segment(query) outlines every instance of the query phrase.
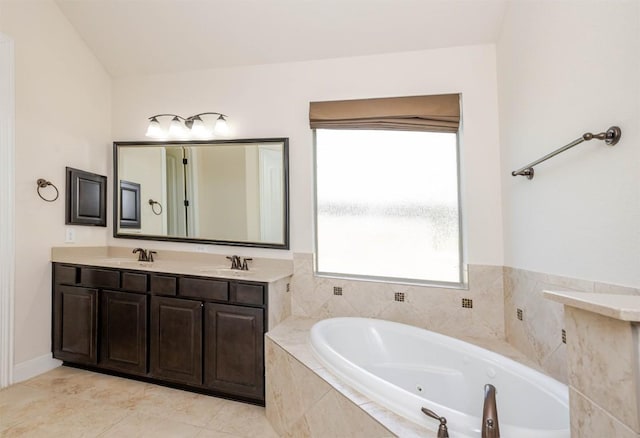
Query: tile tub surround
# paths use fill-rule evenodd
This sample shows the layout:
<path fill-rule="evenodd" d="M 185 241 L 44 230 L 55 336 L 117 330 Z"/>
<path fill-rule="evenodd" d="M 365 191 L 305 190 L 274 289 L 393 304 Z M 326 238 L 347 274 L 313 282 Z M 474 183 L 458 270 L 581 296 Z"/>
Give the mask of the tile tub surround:
<path fill-rule="evenodd" d="M 640 296 L 620 295 L 606 295 L 595 293 L 563 292 L 545 291 L 544 297 L 565 305 L 565 319 L 567 334 L 572 340 L 567 347 L 568 370 L 570 391 L 572 437 L 592 436 L 597 431 L 616 437 L 640 437 L 640 325 Z"/>
<path fill-rule="evenodd" d="M 562 331 L 565 327 L 563 304 L 545 299 L 543 295 L 543 290 L 563 290 L 608 295 L 615 294 L 640 296 L 640 289 L 620 286 L 536 272 L 508 267 L 504 267 L 504 315 L 506 338 L 508 342 L 534 362 L 547 374 L 566 384 L 570 381 L 567 371 L 567 345 L 572 342 L 571 335 L 567 333 L 566 344 L 562 342 Z M 518 309 L 522 310 L 522 320 L 518 320 Z"/>
<path fill-rule="evenodd" d="M 407 324 L 435 331 L 454 337 L 475 337 L 501 340 L 505 338 L 503 298 L 503 268 L 498 266 L 469 265 L 469 290 L 434 287 L 321 277 L 314 276 L 312 254 L 296 253 L 294 257 L 294 272 L 291 285 L 292 315 L 309 318 L 320 319 L 342 316 L 357 316 L 383 319 Z M 463 308 L 462 299 L 472 299 L 472 307 Z M 395 301 L 395 293 L 404 293 L 404 301 Z M 334 287 L 342 288 L 341 294 L 334 294 Z"/>
<path fill-rule="evenodd" d="M 313 354 L 308 342 L 310 328 L 319 320 L 293 316 L 268 333 L 266 339 L 266 415 L 275 431 L 285 437 L 326 437 L 330 436 L 353 437 L 436 437 L 436 421 L 433 430 L 429 430 L 391 412 L 343 383 L 320 364 Z M 505 342 L 492 339 L 464 339 L 532 367 L 531 362 Z"/>

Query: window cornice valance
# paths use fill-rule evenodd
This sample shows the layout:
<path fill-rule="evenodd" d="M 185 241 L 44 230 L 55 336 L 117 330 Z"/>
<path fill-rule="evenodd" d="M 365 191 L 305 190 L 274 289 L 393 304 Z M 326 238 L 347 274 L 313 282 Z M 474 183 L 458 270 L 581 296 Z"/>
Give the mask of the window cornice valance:
<path fill-rule="evenodd" d="M 369 129 L 427 131 L 434 132 L 457 132 L 460 121 L 460 115 L 459 94 L 444 94 L 438 95 L 399 97 L 317 102 L 311 102 L 309 111 L 310 125 L 311 129 Z"/>

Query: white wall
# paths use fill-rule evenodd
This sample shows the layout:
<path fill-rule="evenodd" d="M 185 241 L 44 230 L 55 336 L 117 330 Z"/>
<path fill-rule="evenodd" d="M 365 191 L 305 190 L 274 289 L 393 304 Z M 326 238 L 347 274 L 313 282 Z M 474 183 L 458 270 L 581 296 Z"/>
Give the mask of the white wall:
<path fill-rule="evenodd" d="M 140 184 L 140 201 L 141 205 L 140 212 L 141 228 L 123 228 L 119 232 L 135 234 L 139 233 L 150 234 L 161 234 L 166 231 L 165 215 L 155 215 L 148 201 L 152 199 L 158 201 L 164 208 L 167 204 L 164 200 L 166 183 L 165 178 L 166 173 L 163 168 L 165 164 L 165 154 L 162 148 L 158 147 L 139 147 L 119 150 L 120 164 L 118 174 L 119 181 L 125 181 Z M 115 192 L 114 196 L 118 197 L 119 193 Z M 114 224 L 115 228 L 119 224 Z M 156 210 L 160 207 L 155 206 Z"/>
<path fill-rule="evenodd" d="M 505 237 L 505 264 L 513 267 L 570 277 L 636 287 L 640 285 L 640 23 L 639 1 L 563 1 L 511 2 L 497 48 Z M 613 124 L 622 128 L 622 139 L 616 147 L 609 147 L 599 141 L 584 143 L 538 166 L 534 180 L 511 176 L 510 172 L 581 136 L 585 132 L 602 132 Z"/>
<path fill-rule="evenodd" d="M 64 244 L 65 165 L 105 175 L 110 171 L 110 78 L 51 0 L 14 1 L 3 0 L 0 6 L 0 31 L 15 40 L 15 120 L 16 124 L 15 173 L 15 222 L 16 263 L 15 286 L 15 360 L 17 364 L 49 354 L 51 350 L 51 285 L 50 252 L 52 246 Z M 78 245 L 106 244 L 107 228 L 75 227 Z M 36 195 L 36 182 L 37 178 L 44 178 L 54 183 L 60 191 L 60 199 L 48 204 Z"/>
<path fill-rule="evenodd" d="M 310 101 L 462 92 L 463 96 L 464 135 L 463 140 L 464 215 L 467 226 L 468 262 L 477 264 L 503 265 L 503 257 L 497 107 L 497 93 L 494 46 L 486 45 L 363 57 L 221 69 L 152 76 L 115 79 L 113 85 L 113 132 L 116 140 L 144 139 L 148 116 L 169 111 L 186 116 L 205 111 L 216 111 L 228 114 L 234 138 L 290 137 L 291 246 L 294 252 L 311 253 L 313 246 L 313 168 L 312 133 L 308 125 L 308 106 Z M 214 248 L 213 251 L 286 257 L 284 252 L 245 249 Z M 153 243 L 154 248 L 164 245 Z"/>

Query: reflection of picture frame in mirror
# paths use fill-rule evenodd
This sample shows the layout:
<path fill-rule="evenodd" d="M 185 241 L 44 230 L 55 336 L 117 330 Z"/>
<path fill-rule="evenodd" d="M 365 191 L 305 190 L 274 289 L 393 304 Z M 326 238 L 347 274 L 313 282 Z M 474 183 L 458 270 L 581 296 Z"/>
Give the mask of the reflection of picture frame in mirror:
<path fill-rule="evenodd" d="M 107 177 L 73 168 L 66 167 L 66 193 L 65 224 L 70 225 L 76 225 L 99 226 L 106 227 L 106 189 Z"/>
<path fill-rule="evenodd" d="M 120 183 L 120 221 L 119 225 L 121 228 L 136 229 L 141 229 L 141 185 L 137 183 L 121 180 Z"/>

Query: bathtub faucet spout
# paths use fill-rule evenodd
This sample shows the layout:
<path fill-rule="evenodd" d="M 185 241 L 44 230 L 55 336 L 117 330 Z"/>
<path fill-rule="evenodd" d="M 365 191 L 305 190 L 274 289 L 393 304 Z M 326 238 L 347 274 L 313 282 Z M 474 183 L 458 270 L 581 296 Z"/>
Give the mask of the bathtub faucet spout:
<path fill-rule="evenodd" d="M 500 438 L 499 426 L 497 409 L 496 398 L 496 388 L 490 384 L 486 384 L 484 388 L 485 395 L 484 396 L 483 416 L 482 423 L 482 428 L 481 438 Z"/>
<path fill-rule="evenodd" d="M 424 414 L 441 422 L 440 423 L 437 434 L 437 438 L 449 438 L 448 430 L 446 425 L 447 421 L 445 417 L 438 416 L 436 413 L 426 408 L 422 407 L 421 410 Z"/>

